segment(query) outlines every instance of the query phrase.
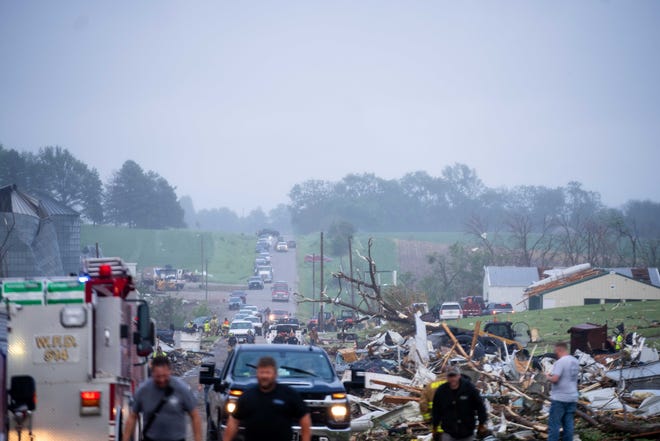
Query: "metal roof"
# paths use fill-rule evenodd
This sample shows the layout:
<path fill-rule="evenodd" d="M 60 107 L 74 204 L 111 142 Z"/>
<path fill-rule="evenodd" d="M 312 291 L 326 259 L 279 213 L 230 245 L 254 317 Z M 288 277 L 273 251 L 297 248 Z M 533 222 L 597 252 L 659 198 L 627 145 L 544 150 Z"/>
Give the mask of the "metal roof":
<path fill-rule="evenodd" d="M 648 268 L 649 276 L 653 285 L 656 286 L 660 287 L 660 273 L 658 269 L 659 268 Z"/>
<path fill-rule="evenodd" d="M 14 185 L 8 185 L 0 188 L 0 212 L 12 213 L 42 218 L 48 217 L 54 215 L 79 216 L 79 213 L 46 195 L 39 194 L 38 196 L 33 196 L 23 192 Z"/>
<path fill-rule="evenodd" d="M 605 270 L 616 272 L 621 275 L 640 281 L 651 284 L 655 286 L 660 287 L 660 275 L 657 268 L 652 267 L 646 268 L 617 267 L 619 268 L 609 268 Z"/>
<path fill-rule="evenodd" d="M 485 266 L 485 272 L 488 283 L 489 286 L 512 287 L 526 287 L 539 280 L 539 271 L 537 267 L 493 266 Z"/>
<path fill-rule="evenodd" d="M 41 207 L 44 211 L 47 216 L 56 215 L 74 216 L 78 216 L 79 213 L 65 205 L 49 197 L 50 196 L 40 195 L 40 199 L 39 202 Z"/>
<path fill-rule="evenodd" d="M 616 268 L 605 268 L 606 270 L 615 272 L 622 275 L 632 278 L 633 277 L 632 272 L 632 268 L 628 267 L 620 267 Z"/>
<path fill-rule="evenodd" d="M 8 185 L 0 188 L 0 212 L 11 213 L 37 217 L 40 217 L 39 203 L 36 199 L 18 190 L 15 185 Z"/>

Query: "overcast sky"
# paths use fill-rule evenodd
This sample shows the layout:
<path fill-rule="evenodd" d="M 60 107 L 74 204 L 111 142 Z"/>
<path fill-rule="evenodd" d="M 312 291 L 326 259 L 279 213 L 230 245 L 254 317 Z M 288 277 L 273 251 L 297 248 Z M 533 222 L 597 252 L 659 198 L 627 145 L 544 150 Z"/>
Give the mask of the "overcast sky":
<path fill-rule="evenodd" d="M 444 166 L 459 162 L 470 164 L 489 187 L 531 184 L 558 186 L 577 179 L 602 194 L 605 203 L 616 206 L 632 198 L 660 200 L 660 2 L 656 1 L 337 1 L 20 1 L 0 0 L 0 142 L 7 148 L 35 151 L 46 145 L 61 145 L 101 172 L 104 181 L 129 158 L 167 178 L 181 196 L 190 194 L 197 209 L 226 206 L 243 213 L 259 205 L 266 209 L 285 201 L 292 185 L 308 179 L 336 180 L 351 172 L 371 172 L 386 178 L 398 178 L 410 171 L 424 170 L 437 177 Z"/>

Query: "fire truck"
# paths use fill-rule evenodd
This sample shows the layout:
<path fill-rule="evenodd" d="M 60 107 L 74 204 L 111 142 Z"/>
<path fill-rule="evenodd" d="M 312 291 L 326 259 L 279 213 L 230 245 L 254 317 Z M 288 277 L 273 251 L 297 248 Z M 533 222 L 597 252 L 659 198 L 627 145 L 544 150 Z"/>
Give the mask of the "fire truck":
<path fill-rule="evenodd" d="M 128 416 L 130 400 L 136 387 L 147 375 L 147 358 L 152 351 L 154 342 L 154 326 L 146 303 L 139 299 L 127 267 L 118 257 L 86 260 L 84 277 L 19 279 L 2 279 L 0 294 L 7 311 L 7 345 L 6 386 L 9 398 L 7 404 L 9 425 L 8 440 L 61 441 L 120 440 L 123 422 Z M 133 439 L 141 440 L 139 426 Z"/>

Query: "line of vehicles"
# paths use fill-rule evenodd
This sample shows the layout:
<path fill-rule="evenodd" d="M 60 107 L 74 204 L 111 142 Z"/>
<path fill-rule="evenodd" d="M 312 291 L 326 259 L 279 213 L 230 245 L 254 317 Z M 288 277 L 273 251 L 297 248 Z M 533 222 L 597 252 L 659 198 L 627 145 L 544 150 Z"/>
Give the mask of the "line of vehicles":
<path fill-rule="evenodd" d="M 237 311 L 232 320 L 229 327 L 229 334 L 232 343 L 254 343 L 253 335 L 259 335 L 264 337 L 268 343 L 278 343 L 299 344 L 303 342 L 303 334 L 307 330 L 302 330 L 296 318 L 286 310 L 274 309 L 267 308 L 260 310 L 255 306 L 247 304 L 247 293 L 243 291 L 233 291 L 228 298 L 229 309 Z M 267 283 L 271 283 L 271 302 L 290 302 L 292 291 L 287 281 L 272 281 L 273 271 L 270 250 L 273 245 L 281 252 L 287 252 L 290 245 L 295 248 L 295 241 L 285 241 L 276 231 L 268 230 L 261 230 L 255 248 L 254 275 L 247 280 L 248 291 L 262 291 Z"/>
<path fill-rule="evenodd" d="M 325 351 L 318 347 L 305 345 L 304 336 L 308 330 L 302 328 L 295 315 L 284 309 L 267 308 L 259 312 L 262 320 L 262 332 L 267 344 L 240 344 L 230 351 L 223 367 L 217 369 L 214 363 L 203 364 L 200 370 L 199 383 L 207 386 L 206 401 L 207 429 L 207 441 L 220 440 L 230 414 L 235 411 L 237 401 L 244 391 L 256 383 L 256 368 L 259 358 L 269 355 L 276 360 L 278 367 L 278 382 L 289 385 L 298 391 L 309 407 L 312 420 L 312 439 L 320 441 L 347 441 L 350 436 L 350 408 L 346 391 Z M 255 269 L 273 244 L 278 252 L 285 252 L 292 247 L 292 241 L 274 240 L 277 232 L 265 231 L 257 243 Z M 289 302 L 291 294 L 289 284 L 283 281 L 273 281 L 271 288 L 271 302 Z M 242 314 L 250 305 L 238 303 L 242 300 L 237 296 L 230 304 L 238 307 L 239 312 L 232 324 L 248 318 Z M 300 427 L 294 426 L 294 441 L 300 438 Z M 263 291 L 263 284 L 258 288 L 254 287 Z"/>

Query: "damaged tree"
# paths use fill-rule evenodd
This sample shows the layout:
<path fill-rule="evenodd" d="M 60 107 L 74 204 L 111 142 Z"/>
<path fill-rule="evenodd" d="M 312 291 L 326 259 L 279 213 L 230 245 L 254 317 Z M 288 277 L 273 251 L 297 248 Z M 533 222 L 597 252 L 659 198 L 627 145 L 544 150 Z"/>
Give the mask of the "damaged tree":
<path fill-rule="evenodd" d="M 350 276 L 341 271 L 331 274 L 339 282 L 339 290 L 334 297 L 328 296 L 324 286 L 319 299 L 314 299 L 298 294 L 298 303 L 317 303 L 337 305 L 355 311 L 363 316 L 359 321 L 363 321 L 372 318 L 378 318 L 408 326 L 414 326 L 414 316 L 401 311 L 397 305 L 393 305 L 384 297 L 381 287 L 377 282 L 377 267 L 372 255 L 373 238 L 368 241 L 367 256 L 359 255 L 368 265 L 368 280 L 364 280 Z M 352 286 L 357 298 L 355 304 L 342 299 L 345 284 Z"/>

